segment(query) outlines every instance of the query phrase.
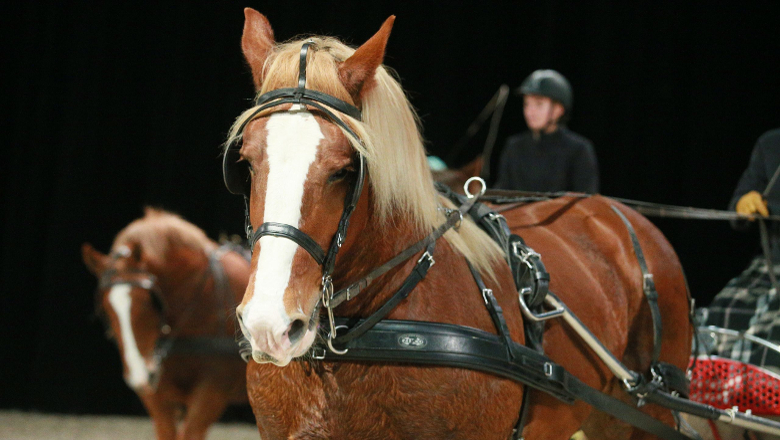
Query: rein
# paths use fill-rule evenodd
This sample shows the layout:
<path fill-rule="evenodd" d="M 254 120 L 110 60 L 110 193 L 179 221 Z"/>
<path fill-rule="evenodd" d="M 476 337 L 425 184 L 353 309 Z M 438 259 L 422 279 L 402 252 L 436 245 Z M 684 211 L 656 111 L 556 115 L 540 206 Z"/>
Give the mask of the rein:
<path fill-rule="evenodd" d="M 754 215 L 746 216 L 732 211 L 689 207 L 640 201 L 624 198 L 604 196 L 610 199 L 623 203 L 644 215 L 665 218 L 691 219 L 702 220 L 748 220 L 755 219 L 771 221 L 780 221 L 780 215 L 771 215 L 766 217 Z M 588 198 L 591 194 L 572 192 L 541 192 L 506 190 L 490 189 L 480 199 L 487 202 L 498 204 L 518 204 L 507 209 L 527 203 L 550 200 L 561 197 Z"/>

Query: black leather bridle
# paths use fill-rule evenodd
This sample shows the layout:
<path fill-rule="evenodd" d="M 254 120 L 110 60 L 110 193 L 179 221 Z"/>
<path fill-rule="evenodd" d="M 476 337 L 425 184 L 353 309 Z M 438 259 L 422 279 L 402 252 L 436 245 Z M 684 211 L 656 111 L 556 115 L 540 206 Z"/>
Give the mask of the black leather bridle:
<path fill-rule="evenodd" d="M 226 186 L 231 193 L 244 195 L 247 204 L 246 217 L 247 236 L 251 250 L 262 236 L 270 235 L 290 239 L 306 250 L 323 269 L 323 283 L 329 280 L 334 268 L 336 256 L 345 238 L 350 218 L 361 196 L 366 174 L 366 167 L 364 155 L 358 153 L 357 175 L 351 189 L 347 194 L 343 213 L 339 222 L 337 231 L 327 252 L 311 237 L 292 225 L 266 221 L 253 231 L 249 220 L 248 199 L 251 189 L 248 170 L 243 173 L 238 169 L 241 165 L 238 145 L 233 145 L 226 150 L 223 160 L 223 177 Z M 327 94 L 306 88 L 306 66 L 308 51 L 313 42 L 309 40 L 302 45 L 300 55 L 298 87 L 277 89 L 258 96 L 255 101 L 256 109 L 237 130 L 242 135 L 246 126 L 256 115 L 265 110 L 285 104 L 295 104 L 314 107 L 358 142 L 362 142 L 353 129 L 327 107 L 335 109 L 357 120 L 361 120 L 361 111 L 354 106 Z"/>
<path fill-rule="evenodd" d="M 181 326 L 175 328 L 170 325 L 167 319 L 169 309 L 155 275 L 145 270 L 133 268 L 120 270 L 112 266 L 103 272 L 98 283 L 95 300 L 96 312 L 102 320 L 107 334 L 112 330 L 100 304 L 101 292 L 114 286 L 123 284 L 149 291 L 153 306 L 159 315 L 159 336 L 156 343 L 153 357 L 159 368 L 164 360 L 173 352 L 185 352 L 199 354 L 220 354 L 233 355 L 238 354 L 239 344 L 233 338 L 197 337 L 181 337 L 179 333 Z M 194 298 L 184 308 L 179 324 L 187 320 L 199 305 L 205 291 L 206 284 L 211 277 L 214 281 L 214 289 L 224 301 L 229 289 L 228 281 L 221 263 L 222 248 L 211 252 L 208 256 L 209 263 L 196 285 Z M 114 264 L 121 258 L 128 257 L 130 253 L 127 248 L 121 248 L 110 255 Z M 222 309 L 228 308 L 226 303 Z M 228 319 L 226 314 L 222 319 Z"/>
<path fill-rule="evenodd" d="M 366 174 L 366 160 L 362 154 L 357 153 L 357 174 L 354 182 L 345 199 L 345 206 L 336 231 L 327 252 L 310 236 L 292 225 L 274 222 L 265 222 L 253 231 L 249 216 L 249 195 L 251 191 L 248 169 L 239 169 L 244 166 L 240 160 L 240 145 L 231 145 L 226 149 L 223 160 L 223 176 L 226 187 L 231 193 L 243 195 L 245 199 L 246 231 L 251 250 L 261 237 L 268 235 L 290 239 L 307 251 L 322 268 L 322 291 L 332 293 L 333 289 L 331 276 L 334 270 L 336 257 L 345 239 L 351 216 L 355 209 L 362 193 Z M 354 130 L 330 109 L 334 109 L 359 121 L 363 118 L 361 112 L 357 107 L 324 93 L 306 88 L 306 65 L 309 48 L 315 43 L 310 40 L 303 44 L 300 52 L 299 75 L 297 87 L 277 89 L 258 96 L 255 101 L 256 108 L 252 114 L 248 116 L 238 130 L 239 135 L 243 135 L 244 130 L 249 122 L 262 111 L 285 104 L 296 104 L 302 106 L 310 106 L 318 110 L 326 117 L 341 128 L 356 141 L 362 144 L 361 140 Z"/>

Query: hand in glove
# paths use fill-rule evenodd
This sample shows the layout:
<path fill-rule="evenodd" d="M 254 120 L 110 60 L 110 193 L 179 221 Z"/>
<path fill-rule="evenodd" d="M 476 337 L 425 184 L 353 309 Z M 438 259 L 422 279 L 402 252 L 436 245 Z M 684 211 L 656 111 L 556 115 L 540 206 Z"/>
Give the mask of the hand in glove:
<path fill-rule="evenodd" d="M 750 191 L 741 197 L 736 204 L 736 212 L 745 215 L 751 215 L 757 213 L 763 216 L 768 216 L 769 214 L 767 207 L 767 203 L 758 191 Z"/>

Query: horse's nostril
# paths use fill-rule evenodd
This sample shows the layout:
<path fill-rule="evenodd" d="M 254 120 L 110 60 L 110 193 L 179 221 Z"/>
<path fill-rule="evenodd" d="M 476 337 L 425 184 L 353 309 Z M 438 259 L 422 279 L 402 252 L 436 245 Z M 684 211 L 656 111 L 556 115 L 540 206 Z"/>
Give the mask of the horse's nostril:
<path fill-rule="evenodd" d="M 288 330 L 288 337 L 292 345 L 299 341 L 302 337 L 305 331 L 305 325 L 304 321 L 300 319 L 295 319 L 297 320 L 293 321 Z"/>

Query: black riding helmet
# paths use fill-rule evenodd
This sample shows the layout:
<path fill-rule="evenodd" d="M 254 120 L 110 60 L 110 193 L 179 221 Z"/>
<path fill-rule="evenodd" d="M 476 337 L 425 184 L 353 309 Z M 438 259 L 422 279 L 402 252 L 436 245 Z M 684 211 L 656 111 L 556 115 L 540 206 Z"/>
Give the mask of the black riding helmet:
<path fill-rule="evenodd" d="M 536 70 L 529 75 L 516 90 L 517 93 L 522 95 L 529 94 L 544 96 L 561 103 L 565 110 L 566 116 L 570 113 L 573 103 L 573 95 L 571 87 L 567 79 L 558 72 L 554 70 L 547 69 L 545 70 Z"/>

